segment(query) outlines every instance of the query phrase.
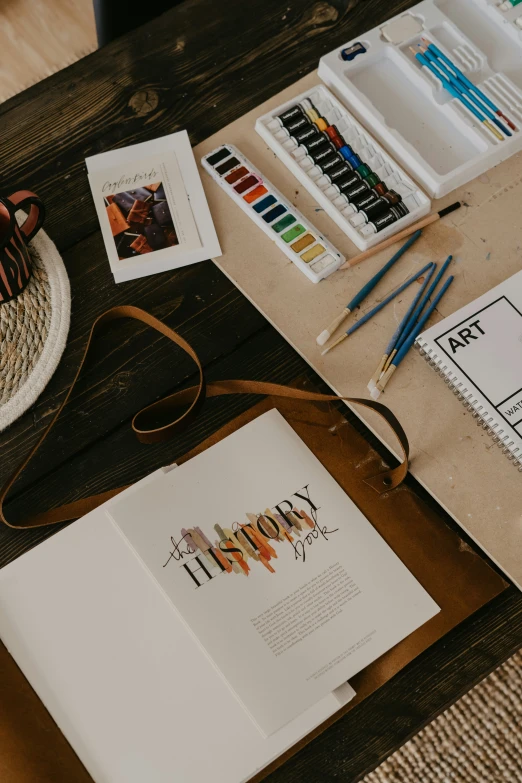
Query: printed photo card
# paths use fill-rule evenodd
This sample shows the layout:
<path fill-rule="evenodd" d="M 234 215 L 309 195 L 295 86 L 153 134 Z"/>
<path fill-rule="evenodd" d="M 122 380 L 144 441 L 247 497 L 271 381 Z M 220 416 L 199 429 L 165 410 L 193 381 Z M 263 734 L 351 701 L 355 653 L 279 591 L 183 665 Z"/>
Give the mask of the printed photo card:
<path fill-rule="evenodd" d="M 120 282 L 172 269 L 221 255 L 221 251 L 187 133 L 183 131 L 155 140 L 108 152 L 86 159 L 90 184 L 109 260 L 116 282 Z"/>

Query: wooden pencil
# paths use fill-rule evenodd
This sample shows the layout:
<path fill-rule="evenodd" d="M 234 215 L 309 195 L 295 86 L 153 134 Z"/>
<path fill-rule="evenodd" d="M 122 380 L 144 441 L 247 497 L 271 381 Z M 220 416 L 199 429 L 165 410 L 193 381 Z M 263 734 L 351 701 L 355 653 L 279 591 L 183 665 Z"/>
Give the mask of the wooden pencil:
<path fill-rule="evenodd" d="M 435 222 L 461 207 L 460 201 L 455 203 L 437 212 L 427 216 L 415 224 L 392 236 L 378 245 L 376 245 L 351 259 L 345 262 L 340 268 L 341 270 L 355 266 L 393 244 L 407 238 L 417 231 Z"/>

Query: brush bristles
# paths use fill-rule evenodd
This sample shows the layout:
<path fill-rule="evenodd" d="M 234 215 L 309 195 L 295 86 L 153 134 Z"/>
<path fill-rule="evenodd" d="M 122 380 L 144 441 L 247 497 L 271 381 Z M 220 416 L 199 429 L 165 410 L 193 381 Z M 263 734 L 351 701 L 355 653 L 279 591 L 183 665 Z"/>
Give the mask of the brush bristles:
<path fill-rule="evenodd" d="M 384 391 L 385 388 L 390 380 L 396 369 L 396 366 L 392 364 L 388 368 L 379 381 L 376 388 L 380 392 Z"/>
<path fill-rule="evenodd" d="M 371 394 L 375 388 L 383 370 L 385 366 L 388 356 L 384 353 L 380 361 L 378 366 L 369 382 L 367 387 Z"/>
<path fill-rule="evenodd" d="M 322 346 L 330 339 L 331 335 L 329 331 L 328 330 L 324 330 L 316 339 L 316 341 L 317 345 Z"/>
<path fill-rule="evenodd" d="M 316 343 L 320 346 L 324 345 L 327 341 L 350 313 L 351 311 L 346 307 L 332 322 L 316 339 Z"/>
<path fill-rule="evenodd" d="M 331 345 L 324 350 L 322 351 L 321 355 L 324 356 L 325 355 L 339 344 L 346 339 L 347 335 L 348 334 L 344 334 L 339 338 Z"/>

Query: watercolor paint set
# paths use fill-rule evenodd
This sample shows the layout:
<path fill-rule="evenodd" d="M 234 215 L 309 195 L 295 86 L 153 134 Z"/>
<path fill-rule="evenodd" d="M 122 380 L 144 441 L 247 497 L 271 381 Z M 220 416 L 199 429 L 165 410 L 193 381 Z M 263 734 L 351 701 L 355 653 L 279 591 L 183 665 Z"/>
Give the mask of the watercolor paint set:
<path fill-rule="evenodd" d="M 322 57 L 319 67 L 319 77 L 350 109 L 432 197 L 441 197 L 522 150 L 522 2 L 515 0 L 424 0 L 406 12 Z"/>
<path fill-rule="evenodd" d="M 242 155 L 236 147 L 226 143 L 202 158 L 202 166 L 220 186 L 279 248 L 312 282 L 317 283 L 337 270 L 346 259 L 264 176 Z"/>
<path fill-rule="evenodd" d="M 350 113 L 324 86 L 317 86 L 280 106 L 257 120 L 256 131 L 334 221 L 361 250 L 366 250 L 415 222 L 430 211 L 431 201 Z"/>

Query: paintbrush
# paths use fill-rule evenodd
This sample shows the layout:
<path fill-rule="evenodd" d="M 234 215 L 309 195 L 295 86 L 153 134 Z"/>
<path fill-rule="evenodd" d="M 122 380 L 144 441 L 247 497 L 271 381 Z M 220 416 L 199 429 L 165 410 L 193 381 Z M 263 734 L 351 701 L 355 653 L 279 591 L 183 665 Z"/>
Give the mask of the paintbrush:
<path fill-rule="evenodd" d="M 381 376 L 381 374 L 388 363 L 388 359 L 393 357 L 396 352 L 396 347 L 403 334 L 412 314 L 415 310 L 434 272 L 436 268 L 436 264 L 432 263 L 431 269 L 429 269 L 425 279 L 407 311 L 393 335 L 388 344 L 376 370 L 368 384 L 368 390 L 372 392 Z"/>
<path fill-rule="evenodd" d="M 393 244 L 410 236 L 418 230 L 423 228 L 437 221 L 441 218 L 460 208 L 462 203 L 457 202 L 437 212 L 427 216 L 415 224 L 407 228 L 395 235 L 388 238 L 381 243 L 370 248 L 344 263 L 339 269 L 345 269 L 355 266 Z"/>
<path fill-rule="evenodd" d="M 402 256 L 421 235 L 421 230 L 415 232 L 415 233 L 379 271 L 360 290 L 342 311 L 316 339 L 318 345 L 323 346 L 350 313 L 358 306 L 359 306 L 389 270 Z"/>
<path fill-rule="evenodd" d="M 394 299 L 408 287 L 412 284 L 423 274 L 432 267 L 432 261 L 413 275 L 380 303 L 365 315 L 358 321 L 331 345 L 321 352 L 323 356 L 335 347 L 356 331 L 372 318 L 390 302 Z"/>

